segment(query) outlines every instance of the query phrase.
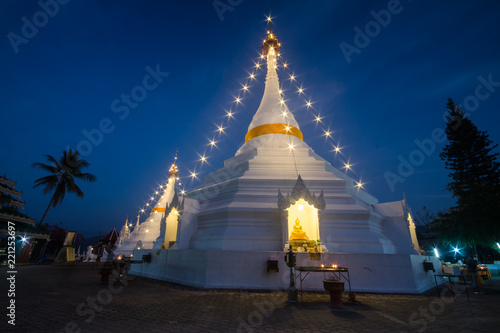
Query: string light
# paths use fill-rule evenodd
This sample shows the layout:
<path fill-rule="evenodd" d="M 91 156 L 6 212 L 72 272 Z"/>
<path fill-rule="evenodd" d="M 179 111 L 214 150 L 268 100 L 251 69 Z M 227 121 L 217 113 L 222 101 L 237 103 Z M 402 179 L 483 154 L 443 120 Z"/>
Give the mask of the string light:
<path fill-rule="evenodd" d="M 199 154 L 198 162 L 201 162 L 202 166 L 207 161 L 208 157 L 205 153 L 203 154 Z M 327 140 L 333 140 L 332 135 L 332 131 L 323 128 L 324 134 Z M 227 127 L 224 127 L 225 123 L 224 120 L 220 126 L 216 125 L 216 131 L 222 134 Z M 234 112 L 231 110 L 224 110 L 228 122 L 230 118 L 234 118 Z M 261 59 L 267 58 L 261 53 L 260 59 L 254 62 L 255 68 L 260 69 L 261 63 Z M 217 147 L 217 142 L 214 137 L 212 140 L 208 139 L 208 144 L 210 148 Z M 322 118 L 319 113 L 317 115 L 313 115 L 317 126 L 320 122 L 323 126 Z M 297 76 L 293 73 L 288 73 L 289 75 L 290 83 L 296 81 Z M 248 72 L 250 80 L 256 79 L 256 74 L 254 70 Z M 301 86 L 296 88 L 299 95 L 304 94 L 305 96 L 305 89 Z M 194 171 L 190 173 L 191 180 L 197 179 L 199 174 Z M 340 146 L 333 143 L 334 153 L 340 153 Z M 245 84 L 241 84 L 244 92 L 250 91 L 250 88 L 246 82 Z M 234 102 L 238 105 L 241 104 L 242 98 L 239 96 L 234 98 Z M 344 162 L 346 171 L 351 170 L 352 165 L 348 162 Z M 312 107 L 313 101 L 305 99 L 307 108 Z M 288 69 L 289 67 L 286 61 L 282 60 L 282 65 L 284 69 Z M 355 183 L 358 188 L 362 188 L 363 184 L 361 180 Z M 291 129 L 291 126 L 285 124 L 285 129 L 288 133 Z M 294 144 L 290 143 L 288 148 L 294 151 Z M 283 110 L 283 117 L 289 116 L 286 110 Z M 267 22 L 271 22 L 271 15 L 266 16 Z M 280 101 L 281 106 L 285 104 L 285 101 L 282 97 Z M 274 67 L 277 68 L 278 64 L 276 59 L 274 59 Z M 181 195 L 185 195 L 186 191 L 183 189 L 180 191 Z M 284 91 L 280 86 L 279 93 L 283 94 Z M 274 53 L 272 46 L 270 49 L 270 53 Z M 277 57 L 281 57 L 281 54 L 277 52 Z M 164 189 L 161 185 L 159 189 Z M 140 211 L 144 213 L 144 208 Z M 179 180 L 179 186 L 182 184 Z M 157 190 L 154 194 L 158 194 Z M 153 196 L 150 200 L 154 200 Z M 148 202 L 145 206 L 149 206 Z M 343 155 L 339 155 L 343 158 Z"/>

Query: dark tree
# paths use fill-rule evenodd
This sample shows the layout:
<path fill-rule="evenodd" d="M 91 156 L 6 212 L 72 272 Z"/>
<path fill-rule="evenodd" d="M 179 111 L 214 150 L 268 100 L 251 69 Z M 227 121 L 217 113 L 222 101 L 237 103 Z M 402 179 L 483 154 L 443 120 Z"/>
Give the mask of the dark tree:
<path fill-rule="evenodd" d="M 493 151 L 497 147 L 489 138 L 487 132 L 479 130 L 465 114 L 461 107 L 456 105 L 453 100 L 449 99 L 447 105 L 447 115 L 446 132 L 448 142 L 440 156 L 445 162 L 445 167 L 451 171 L 449 175 L 452 180 L 446 187 L 457 199 L 457 207 L 451 208 L 448 212 L 439 214 L 439 221 L 436 230 L 442 236 L 450 241 L 459 241 L 465 244 L 490 244 L 496 242 L 500 239 L 500 164 L 497 160 L 499 153 Z"/>
<path fill-rule="evenodd" d="M 42 224 L 51 206 L 55 207 L 60 204 L 61 204 L 67 191 L 77 194 L 78 197 L 83 198 L 84 194 L 76 184 L 74 179 L 79 179 L 90 182 L 94 182 L 96 178 L 95 176 L 89 173 L 82 173 L 82 169 L 88 167 L 90 164 L 79 156 L 79 151 L 74 151 L 70 148 L 68 151 L 64 151 L 59 161 L 50 155 L 44 155 L 51 164 L 35 163 L 31 166 L 42 169 L 51 174 L 34 181 L 35 185 L 32 187 L 44 186 L 43 193 L 47 194 L 53 191 L 54 192 L 47 208 L 39 224 Z"/>

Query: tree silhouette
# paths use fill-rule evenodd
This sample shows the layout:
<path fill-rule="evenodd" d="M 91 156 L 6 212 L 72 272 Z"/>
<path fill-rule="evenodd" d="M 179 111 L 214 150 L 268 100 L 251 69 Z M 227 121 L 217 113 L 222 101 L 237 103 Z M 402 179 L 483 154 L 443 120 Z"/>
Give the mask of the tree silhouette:
<path fill-rule="evenodd" d="M 457 207 L 451 208 L 448 212 L 439 214 L 440 219 L 438 227 L 440 234 L 446 238 L 458 240 L 466 244 L 481 243 L 486 245 L 496 241 L 500 238 L 500 164 L 497 160 L 499 153 L 493 152 L 496 147 L 490 139 L 487 132 L 479 130 L 465 114 L 461 107 L 456 105 L 452 99 L 448 99 L 447 108 L 448 113 L 446 131 L 448 142 L 440 156 L 445 162 L 446 169 L 451 170 L 449 175 L 452 180 L 446 187 L 457 199 Z"/>
<path fill-rule="evenodd" d="M 95 176 L 89 173 L 82 173 L 82 170 L 90 165 L 89 163 L 80 157 L 78 151 L 73 151 L 70 147 L 68 151 L 63 151 L 63 154 L 58 162 L 52 155 L 44 155 L 51 164 L 35 163 L 31 166 L 47 171 L 50 175 L 38 179 L 34 181 L 34 188 L 40 186 L 44 186 L 43 193 L 47 194 L 53 191 L 54 192 L 47 208 L 39 224 L 42 224 L 51 206 L 55 207 L 62 203 L 66 192 L 75 193 L 78 197 L 83 198 L 84 194 L 76 184 L 74 179 L 79 179 L 90 182 L 95 182 L 96 178 Z"/>

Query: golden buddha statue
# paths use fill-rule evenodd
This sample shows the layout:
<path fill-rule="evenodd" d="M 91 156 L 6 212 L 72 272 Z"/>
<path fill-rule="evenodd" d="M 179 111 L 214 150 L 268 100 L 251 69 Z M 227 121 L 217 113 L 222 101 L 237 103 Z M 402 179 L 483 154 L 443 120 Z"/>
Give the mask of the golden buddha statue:
<path fill-rule="evenodd" d="M 301 225 L 300 224 L 300 220 L 297 218 L 293 227 L 293 231 L 292 231 L 290 236 L 290 240 L 309 240 L 308 236 L 306 234 L 303 230 Z"/>

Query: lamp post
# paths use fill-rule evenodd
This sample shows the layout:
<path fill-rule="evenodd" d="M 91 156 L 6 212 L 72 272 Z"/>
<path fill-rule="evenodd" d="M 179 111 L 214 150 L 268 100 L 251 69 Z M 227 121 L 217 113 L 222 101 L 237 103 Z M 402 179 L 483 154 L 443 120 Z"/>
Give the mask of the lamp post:
<path fill-rule="evenodd" d="M 287 254 L 285 254 L 285 261 L 288 267 L 290 267 L 290 285 L 288 291 L 288 302 L 297 302 L 297 290 L 295 286 L 295 283 L 294 268 L 296 265 L 296 255 L 293 251 L 293 249 L 291 245 Z"/>

